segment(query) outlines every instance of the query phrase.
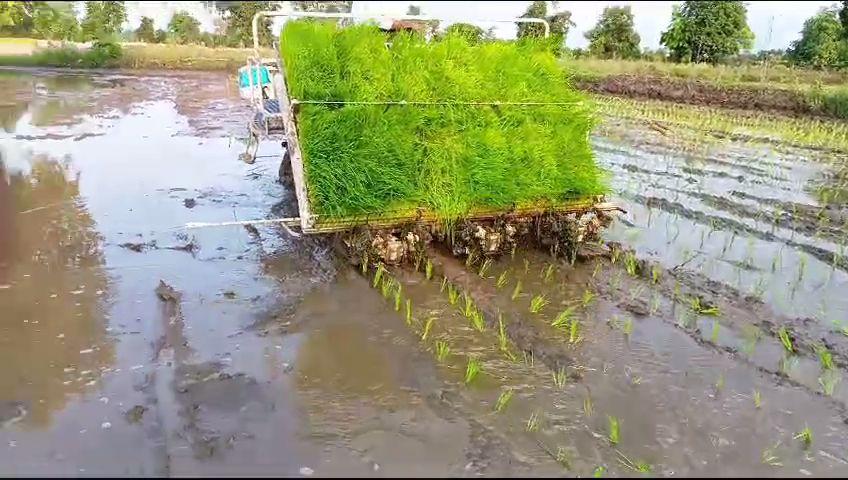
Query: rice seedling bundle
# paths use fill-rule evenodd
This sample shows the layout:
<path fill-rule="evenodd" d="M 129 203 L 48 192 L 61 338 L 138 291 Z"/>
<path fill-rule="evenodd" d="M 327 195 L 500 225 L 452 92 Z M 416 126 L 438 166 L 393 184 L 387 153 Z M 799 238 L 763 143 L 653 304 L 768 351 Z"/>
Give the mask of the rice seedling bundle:
<path fill-rule="evenodd" d="M 281 34 L 281 50 L 290 96 L 300 102 L 295 113 L 313 211 L 321 217 L 339 218 L 388 213 L 408 213 L 421 206 L 450 221 L 478 208 L 541 207 L 603 193 L 605 180 L 594 159 L 587 136 L 595 123 L 591 106 L 582 95 L 569 86 L 562 68 L 541 42 L 530 41 L 469 43 L 462 36 L 448 35 L 429 41 L 413 34 L 397 34 L 388 47 L 386 34 L 370 23 L 342 28 L 332 23 L 303 20 L 287 22 Z M 399 105 L 348 103 L 353 102 L 401 102 L 411 102 Z M 508 102 L 533 102 L 537 105 L 516 105 Z"/>

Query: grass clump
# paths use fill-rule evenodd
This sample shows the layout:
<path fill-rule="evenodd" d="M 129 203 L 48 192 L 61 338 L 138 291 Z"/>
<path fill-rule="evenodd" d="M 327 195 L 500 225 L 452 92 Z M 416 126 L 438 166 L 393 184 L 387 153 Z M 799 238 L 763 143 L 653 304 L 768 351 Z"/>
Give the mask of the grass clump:
<path fill-rule="evenodd" d="M 544 206 L 604 192 L 604 182 L 588 142 L 588 134 L 595 122 L 590 104 L 569 85 L 556 58 L 532 41 L 471 43 L 461 36 L 449 34 L 429 42 L 417 35 L 396 35 L 387 49 L 385 35 L 371 24 L 341 28 L 326 22 L 288 21 L 282 32 L 281 49 L 291 96 L 299 101 L 388 102 L 427 102 L 431 104 L 300 104 L 296 115 L 313 210 L 321 217 L 347 217 L 388 212 L 408 212 L 424 206 L 444 219 L 458 218 L 477 208 L 506 208 L 515 205 Z M 467 102 L 537 102 L 557 105 L 468 105 Z"/>

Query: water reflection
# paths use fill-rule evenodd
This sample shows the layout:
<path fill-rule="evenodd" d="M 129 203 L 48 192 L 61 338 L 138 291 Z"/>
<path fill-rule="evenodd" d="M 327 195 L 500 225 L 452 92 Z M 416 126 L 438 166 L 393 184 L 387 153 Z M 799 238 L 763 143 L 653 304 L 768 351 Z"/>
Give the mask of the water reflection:
<path fill-rule="evenodd" d="M 71 175 L 66 163 L 42 156 L 29 158 L 29 169 L 13 169 L 7 165 L 8 152 L 0 146 L 0 313 L 0 420 L 8 424 L 4 411 L 27 412 L 15 422 L 26 427 L 44 427 L 48 425 L 51 413 L 63 407 L 69 395 L 84 392 L 97 384 L 104 370 L 114 362 L 114 346 L 107 337 L 104 298 L 109 283 L 102 266 L 104 261 L 94 223 L 80 199 L 78 175 Z"/>

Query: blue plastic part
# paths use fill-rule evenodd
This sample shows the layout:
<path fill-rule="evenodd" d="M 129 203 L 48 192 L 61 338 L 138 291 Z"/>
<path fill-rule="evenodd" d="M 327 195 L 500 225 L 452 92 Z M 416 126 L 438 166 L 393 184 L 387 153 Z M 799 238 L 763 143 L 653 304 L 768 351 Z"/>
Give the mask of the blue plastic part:
<path fill-rule="evenodd" d="M 253 85 L 263 86 L 271 83 L 269 71 L 266 67 L 262 66 L 263 67 L 254 67 L 250 68 L 252 76 Z M 248 76 L 248 67 L 242 67 L 239 71 L 239 88 L 249 88 L 251 79 Z M 259 78 L 257 78 L 257 73 L 259 73 Z"/>

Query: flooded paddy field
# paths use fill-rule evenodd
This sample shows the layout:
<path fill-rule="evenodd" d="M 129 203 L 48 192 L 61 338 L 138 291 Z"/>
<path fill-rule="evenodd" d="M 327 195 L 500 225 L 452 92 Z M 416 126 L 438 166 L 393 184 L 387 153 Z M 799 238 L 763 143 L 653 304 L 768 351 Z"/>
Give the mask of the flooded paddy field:
<path fill-rule="evenodd" d="M 530 249 L 490 261 L 457 259 L 435 246 L 418 266 L 359 270 L 335 252 L 328 238 L 294 239 L 272 226 L 184 229 L 186 223 L 275 218 L 291 207 L 285 187 L 276 182 L 279 146 L 263 143 L 255 165 L 239 163 L 248 111 L 225 74 L 105 74 L 3 70 L 0 147 L 0 471 L 7 475 L 91 475 L 544 476 L 845 475 L 848 471 L 848 394 L 841 382 L 848 355 L 848 276 L 844 155 L 829 150 L 699 135 L 619 118 L 606 118 L 593 140 L 599 161 L 611 172 L 612 199 L 628 211 L 615 221 L 600 244 L 583 247 L 573 263 Z"/>

